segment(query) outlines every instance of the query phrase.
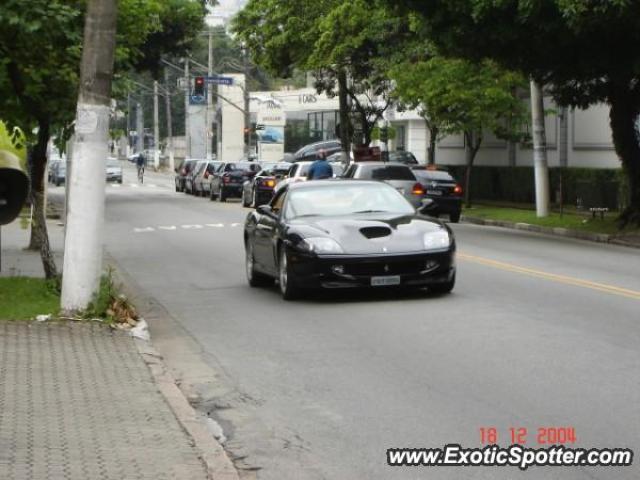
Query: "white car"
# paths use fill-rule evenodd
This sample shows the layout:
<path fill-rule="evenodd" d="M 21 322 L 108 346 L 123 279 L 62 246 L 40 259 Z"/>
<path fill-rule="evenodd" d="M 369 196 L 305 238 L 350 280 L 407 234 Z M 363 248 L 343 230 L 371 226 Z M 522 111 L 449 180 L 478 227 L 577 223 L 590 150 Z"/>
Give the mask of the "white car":
<path fill-rule="evenodd" d="M 286 177 L 275 185 L 274 194 L 287 184 L 297 182 L 306 181 L 308 172 L 310 167 L 313 162 L 311 161 L 301 161 L 293 164 L 290 169 Z"/>

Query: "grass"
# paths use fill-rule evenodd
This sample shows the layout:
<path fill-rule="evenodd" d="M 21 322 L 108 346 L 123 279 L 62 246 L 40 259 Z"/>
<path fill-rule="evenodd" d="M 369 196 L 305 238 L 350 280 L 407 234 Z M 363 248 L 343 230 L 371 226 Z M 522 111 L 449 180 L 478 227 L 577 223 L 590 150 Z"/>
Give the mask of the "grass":
<path fill-rule="evenodd" d="M 590 214 L 580 214 L 573 212 L 566 212 L 561 216 L 556 212 L 551 212 L 548 217 L 542 218 L 537 218 L 535 210 L 511 208 L 506 208 L 491 206 L 478 205 L 463 210 L 463 214 L 469 217 L 519 223 L 525 223 L 547 227 L 556 228 L 555 227 L 594 233 L 611 234 L 617 234 L 640 233 L 640 229 L 628 229 L 621 231 L 618 229 L 616 221 L 617 215 L 614 213 L 607 213 L 602 221 L 598 214 L 594 220 Z"/>
<path fill-rule="evenodd" d="M 27 320 L 32 319 L 39 314 L 57 314 L 59 310 L 60 296 L 56 282 L 38 278 L 16 277 L 5 277 L 0 279 L 0 319 L 7 320 Z"/>

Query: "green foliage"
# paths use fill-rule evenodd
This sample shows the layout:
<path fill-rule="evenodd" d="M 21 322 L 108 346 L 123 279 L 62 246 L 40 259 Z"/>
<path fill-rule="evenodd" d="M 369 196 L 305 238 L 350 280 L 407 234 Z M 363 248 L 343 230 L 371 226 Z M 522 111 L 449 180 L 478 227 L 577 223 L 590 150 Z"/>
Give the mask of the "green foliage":
<path fill-rule="evenodd" d="M 494 62 L 486 60 L 480 63 L 435 56 L 428 60 L 411 63 L 405 62 L 391 69 L 391 74 L 396 82 L 395 97 L 411 108 L 415 108 L 428 122 L 437 127 L 441 134 L 450 134 L 468 131 L 480 132 L 491 131 L 501 138 L 510 139 L 521 139 L 527 120 L 527 110 L 524 104 L 515 94 L 517 88 L 526 86 L 525 80 L 521 75 L 501 68 Z"/>
<path fill-rule="evenodd" d="M 87 309 L 83 314 L 83 317 L 87 319 L 98 318 L 104 318 L 108 319 L 107 311 L 109 310 L 110 306 L 117 295 L 117 290 L 114 283 L 112 269 L 108 269 L 106 273 L 101 278 L 99 289 L 94 296 L 93 300 L 89 305 Z"/>
<path fill-rule="evenodd" d="M 24 169 L 26 170 L 26 159 L 27 155 L 26 148 L 26 138 L 23 132 L 15 126 L 10 132 L 4 122 L 0 121 L 0 150 L 8 151 L 16 155 L 20 160 Z"/>

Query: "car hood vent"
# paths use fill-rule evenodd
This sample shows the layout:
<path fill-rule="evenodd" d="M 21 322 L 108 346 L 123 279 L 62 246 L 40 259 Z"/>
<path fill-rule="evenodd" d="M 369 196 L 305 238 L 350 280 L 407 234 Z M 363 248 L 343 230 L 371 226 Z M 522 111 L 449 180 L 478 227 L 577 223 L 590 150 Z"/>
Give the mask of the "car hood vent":
<path fill-rule="evenodd" d="M 391 235 L 392 232 L 390 228 L 385 226 L 373 226 L 369 227 L 364 227 L 359 230 L 368 239 L 385 237 Z"/>

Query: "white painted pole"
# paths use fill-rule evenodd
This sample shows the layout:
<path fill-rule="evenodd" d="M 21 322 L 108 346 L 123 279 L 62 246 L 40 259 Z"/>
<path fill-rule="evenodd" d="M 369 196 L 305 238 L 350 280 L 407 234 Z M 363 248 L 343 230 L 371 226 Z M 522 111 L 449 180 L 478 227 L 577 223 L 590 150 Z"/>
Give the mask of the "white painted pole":
<path fill-rule="evenodd" d="M 532 79 L 530 83 L 531 95 L 531 103 L 533 134 L 533 148 L 536 201 L 536 209 L 537 217 L 544 217 L 548 216 L 549 210 L 549 178 L 546 148 L 545 119 L 542 87 Z"/>
<path fill-rule="evenodd" d="M 98 290 L 102 268 L 102 241 L 103 237 L 106 159 L 108 155 L 111 80 L 112 80 L 116 30 L 117 4 L 115 0 L 89 0 L 86 14 L 79 94 L 77 106 L 73 152 L 73 168 L 66 173 L 69 191 L 61 301 L 62 311 L 69 313 L 85 310 L 93 299 Z"/>
<path fill-rule="evenodd" d="M 154 80 L 154 119 L 154 169 L 158 170 L 159 166 L 159 162 L 160 152 L 159 148 L 160 144 L 159 131 L 159 116 L 158 93 L 158 82 Z"/>
<path fill-rule="evenodd" d="M 189 59 L 185 57 L 185 65 L 184 69 L 185 79 L 185 157 L 187 158 L 191 157 L 191 150 L 190 127 L 190 117 L 189 119 L 190 111 L 189 113 L 191 86 L 189 68 Z"/>
<path fill-rule="evenodd" d="M 207 100 L 205 118 L 205 123 L 206 127 L 205 130 L 206 156 L 207 160 L 212 160 L 212 135 L 210 135 L 212 122 L 212 103 L 213 97 L 212 92 L 213 92 L 211 83 L 207 82 Z M 209 29 L 208 40 L 208 75 L 209 77 L 213 76 L 213 32 Z"/>

